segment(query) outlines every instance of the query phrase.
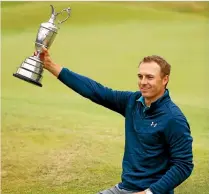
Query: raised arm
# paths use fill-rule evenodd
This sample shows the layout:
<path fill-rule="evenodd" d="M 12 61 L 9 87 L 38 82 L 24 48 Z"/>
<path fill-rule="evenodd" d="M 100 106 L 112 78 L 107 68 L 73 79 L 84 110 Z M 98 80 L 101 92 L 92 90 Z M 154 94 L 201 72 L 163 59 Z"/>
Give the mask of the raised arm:
<path fill-rule="evenodd" d="M 53 63 L 53 62 L 50 57 L 49 53 L 47 49 L 43 48 L 43 52 L 40 57 L 44 64 L 44 68 L 46 69 L 59 79 L 60 81 L 70 88 L 84 97 L 89 99 L 94 102 L 105 107 L 124 115 L 127 102 L 132 92 L 126 91 L 118 91 L 105 87 L 99 83 L 87 77 L 78 74 L 73 72 L 66 68 L 64 68 L 57 64 Z"/>
<path fill-rule="evenodd" d="M 58 77 L 59 80 L 70 88 L 84 97 L 89 99 L 94 102 L 105 107 L 117 112 L 123 115 L 125 114 L 125 109 L 128 99 L 132 92 L 120 91 L 113 90 L 109 88 L 105 87 L 99 83 L 87 77 L 78 74 L 73 72 L 66 68 L 63 68 Z"/>

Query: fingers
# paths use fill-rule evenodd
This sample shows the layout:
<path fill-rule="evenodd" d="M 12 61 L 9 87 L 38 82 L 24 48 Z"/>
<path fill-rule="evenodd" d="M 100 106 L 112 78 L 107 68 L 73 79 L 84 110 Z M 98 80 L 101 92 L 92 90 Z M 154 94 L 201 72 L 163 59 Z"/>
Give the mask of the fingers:
<path fill-rule="evenodd" d="M 36 50 L 33 54 L 33 56 L 37 56 L 38 52 Z"/>
<path fill-rule="evenodd" d="M 41 47 L 41 51 L 40 55 L 49 56 L 49 54 L 48 49 L 43 46 Z M 38 51 L 35 51 L 33 54 L 33 56 L 37 56 L 38 55 Z"/>
<path fill-rule="evenodd" d="M 49 53 L 47 48 L 43 46 L 42 47 L 42 54 L 43 52 L 45 56 L 49 56 Z"/>
<path fill-rule="evenodd" d="M 42 53 L 40 53 L 39 57 L 41 61 L 44 61 L 45 59 L 45 55 L 42 51 Z"/>
<path fill-rule="evenodd" d="M 46 47 L 42 46 L 42 51 L 47 52 L 47 51 Z"/>

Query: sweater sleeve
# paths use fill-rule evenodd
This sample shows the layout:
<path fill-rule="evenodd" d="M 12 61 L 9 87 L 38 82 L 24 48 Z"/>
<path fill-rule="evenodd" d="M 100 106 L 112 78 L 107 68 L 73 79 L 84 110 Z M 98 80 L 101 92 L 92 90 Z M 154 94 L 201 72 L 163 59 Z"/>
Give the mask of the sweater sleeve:
<path fill-rule="evenodd" d="M 171 120 L 168 125 L 167 129 L 165 131 L 165 137 L 168 147 L 170 158 L 170 168 L 162 178 L 155 183 L 150 186 L 151 191 L 155 194 L 162 194 L 166 193 L 171 190 L 172 190 L 177 186 L 179 185 L 189 177 L 193 169 L 193 160 L 192 145 L 193 139 L 191 136 L 190 129 L 189 125 L 186 120 L 187 119 L 182 116 L 178 116 L 177 118 Z"/>
<path fill-rule="evenodd" d="M 58 77 L 59 80 L 74 91 L 81 95 L 82 96 L 89 99 L 94 102 L 105 107 L 117 112 L 123 115 L 124 117 L 125 113 L 125 108 L 128 100 L 130 96 L 133 92 L 127 91 L 119 91 L 113 90 L 107 87 L 105 87 L 99 83 L 87 77 L 83 76 L 71 71 L 67 68 L 63 68 L 60 73 Z"/>

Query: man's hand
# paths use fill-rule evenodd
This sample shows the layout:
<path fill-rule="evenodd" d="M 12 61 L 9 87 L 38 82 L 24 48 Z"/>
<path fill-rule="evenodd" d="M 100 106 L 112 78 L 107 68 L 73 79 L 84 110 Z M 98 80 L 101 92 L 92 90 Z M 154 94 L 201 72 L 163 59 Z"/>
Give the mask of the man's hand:
<path fill-rule="evenodd" d="M 57 64 L 56 64 L 52 61 L 49 53 L 47 49 L 43 46 L 42 49 L 42 51 L 39 56 L 41 61 L 43 62 L 43 68 L 47 69 L 50 72 L 57 77 L 58 77 L 58 76 L 62 69 L 62 67 Z M 35 55 L 37 55 L 36 51 L 34 54 Z"/>
<path fill-rule="evenodd" d="M 140 192 L 134 193 L 135 194 L 146 194 L 145 191 Z"/>

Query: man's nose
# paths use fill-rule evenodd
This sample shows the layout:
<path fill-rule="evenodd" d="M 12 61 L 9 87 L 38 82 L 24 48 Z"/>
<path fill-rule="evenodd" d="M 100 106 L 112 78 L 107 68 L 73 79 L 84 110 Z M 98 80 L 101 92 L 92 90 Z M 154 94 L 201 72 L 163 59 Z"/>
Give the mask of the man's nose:
<path fill-rule="evenodd" d="M 146 85 L 147 83 L 147 79 L 144 77 L 143 77 L 140 82 L 141 82 L 142 85 Z"/>

